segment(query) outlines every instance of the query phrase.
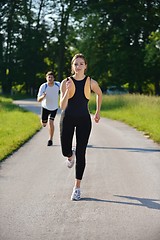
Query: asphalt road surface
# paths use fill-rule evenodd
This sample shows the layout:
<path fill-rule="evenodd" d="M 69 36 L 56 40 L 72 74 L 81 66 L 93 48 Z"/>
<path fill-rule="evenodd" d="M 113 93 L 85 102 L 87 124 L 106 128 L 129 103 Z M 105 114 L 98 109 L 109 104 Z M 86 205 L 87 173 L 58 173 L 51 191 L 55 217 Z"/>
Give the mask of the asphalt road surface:
<path fill-rule="evenodd" d="M 68 169 L 65 164 L 65 159 L 62 155 L 60 146 L 59 131 L 59 113 L 55 118 L 55 126 L 54 146 L 50 147 L 46 146 L 48 138 L 48 129 L 44 128 L 38 132 L 35 136 L 11 156 L 0 164 L 0 240 L 92 240 L 160 240 L 160 146 L 144 136 L 142 133 L 120 122 L 102 118 L 98 124 L 93 122 L 93 126 L 87 150 L 87 163 L 81 187 L 82 193 L 82 197 L 81 201 L 71 201 L 70 198 L 74 181 L 74 168 Z M 16 101 L 17 104 L 30 110 L 40 115 L 40 105 L 31 99 L 27 101 Z"/>

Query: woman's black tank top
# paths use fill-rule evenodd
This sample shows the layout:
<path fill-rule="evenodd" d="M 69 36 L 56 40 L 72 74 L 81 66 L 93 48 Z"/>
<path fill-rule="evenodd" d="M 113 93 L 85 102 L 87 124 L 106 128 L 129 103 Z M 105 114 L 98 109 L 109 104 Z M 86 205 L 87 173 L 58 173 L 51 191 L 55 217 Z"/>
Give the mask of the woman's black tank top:
<path fill-rule="evenodd" d="M 89 114 L 88 105 L 88 101 L 89 101 L 85 96 L 84 91 L 84 87 L 86 82 L 87 76 L 82 80 L 76 80 L 72 77 L 71 77 L 75 85 L 75 92 L 73 96 L 73 97 L 68 100 L 68 104 L 65 110 L 65 115 L 72 116 L 76 117 L 85 116 Z"/>

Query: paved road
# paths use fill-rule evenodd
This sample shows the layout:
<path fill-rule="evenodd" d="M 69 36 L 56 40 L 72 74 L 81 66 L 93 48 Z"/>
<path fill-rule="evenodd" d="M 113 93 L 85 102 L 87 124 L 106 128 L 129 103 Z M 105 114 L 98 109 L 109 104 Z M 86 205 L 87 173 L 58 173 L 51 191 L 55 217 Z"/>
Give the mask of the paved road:
<path fill-rule="evenodd" d="M 71 202 L 70 197 L 74 180 L 74 169 L 67 169 L 60 149 L 59 132 L 59 113 L 56 119 L 56 127 L 54 143 L 54 147 L 47 147 L 46 144 L 48 136 L 47 128 L 42 129 L 28 142 L 9 158 L 1 164 L 0 189 L 0 240 L 7 240 L 89 240 L 160 240 L 160 146 L 143 136 L 143 134 L 124 124 L 116 121 L 112 121 L 108 119 L 101 119 L 99 124 L 93 123 L 93 128 L 87 151 L 87 165 L 82 184 L 82 200 L 78 202 Z M 33 101 L 17 101 L 16 103 L 39 114 L 40 110 L 39 104 Z"/>

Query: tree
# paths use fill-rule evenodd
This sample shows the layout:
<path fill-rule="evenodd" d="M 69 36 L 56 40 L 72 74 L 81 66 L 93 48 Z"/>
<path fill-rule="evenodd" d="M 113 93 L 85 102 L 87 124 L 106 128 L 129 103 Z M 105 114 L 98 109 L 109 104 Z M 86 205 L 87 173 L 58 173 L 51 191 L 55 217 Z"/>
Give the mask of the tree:
<path fill-rule="evenodd" d="M 68 59 L 70 59 L 70 50 L 74 44 L 75 39 L 74 38 L 75 34 L 74 25 L 75 27 L 74 19 L 75 15 L 83 6 L 86 1 L 84 0 L 55 0 L 57 1 L 52 1 L 53 5 L 51 5 L 54 10 L 54 13 L 52 13 L 51 20 L 53 22 L 52 26 L 51 39 L 54 39 L 53 42 L 54 46 L 56 41 L 57 45 L 57 49 L 56 53 L 57 53 L 54 60 L 56 61 L 58 68 L 58 80 L 61 81 L 66 73 L 70 72 L 69 71 L 65 66 L 66 64 L 68 67 Z M 53 16 L 53 15 L 57 17 L 53 17 Z"/>
<path fill-rule="evenodd" d="M 148 73 L 149 74 L 148 76 L 149 82 L 154 84 L 155 89 L 155 93 L 156 95 L 160 95 L 160 32 L 158 31 L 154 32 L 152 32 L 149 37 L 149 41 L 146 45 L 145 50 L 145 64 L 148 70 L 149 70 Z"/>
<path fill-rule="evenodd" d="M 13 1 L 9 0 L 0 2 L 0 71 L 0 80 L 2 87 L 4 93 L 10 93 L 13 85 L 22 84 L 25 88 L 26 92 L 35 91 L 44 80 L 44 73 L 49 70 L 54 70 L 60 82 L 66 75 L 70 74 L 70 60 L 74 53 L 83 52 L 88 60 L 89 70 L 87 74 L 98 80 L 102 89 L 106 89 L 110 85 L 115 85 L 119 86 L 125 84 L 129 86 L 129 91 L 143 93 L 147 93 L 147 84 L 154 83 L 157 95 L 159 91 L 159 86 L 157 74 L 159 74 L 157 70 L 158 64 L 151 55 L 153 52 L 153 44 L 154 40 L 148 37 L 153 33 L 157 31 L 159 22 L 158 7 L 158 0 L 138 0 L 134 1 L 130 0 L 57 0 L 17 0 Z M 151 60 L 154 67 L 150 68 Z"/>
<path fill-rule="evenodd" d="M 2 83 L 2 87 L 3 93 L 10 93 L 13 85 L 19 83 L 24 84 L 27 92 L 33 91 L 36 87 L 37 73 L 40 71 L 44 71 L 45 67 L 44 59 L 45 55 L 45 45 L 47 41 L 48 32 L 44 23 L 41 19 L 42 11 L 45 0 L 40 0 L 39 4 L 33 5 L 34 1 L 30 0 L 24 1 L 9 1 L 5 2 L 2 8 L 3 14 L 3 21 L 2 30 L 4 34 L 3 42 L 2 44 L 4 45 L 2 66 L 4 66 L 3 75 L 1 79 Z"/>
<path fill-rule="evenodd" d="M 2 54 L 2 62 L 1 60 L 2 68 L 2 73 L 1 77 L 2 85 L 2 91 L 5 93 L 9 93 L 11 92 L 12 82 L 12 77 L 14 73 L 15 63 L 14 55 L 16 50 L 16 41 L 18 33 L 19 27 L 19 20 L 17 14 L 18 11 L 20 11 L 20 7 L 19 3 L 22 1 L 13 1 L 9 0 L 1 3 L 2 14 L 1 19 L 2 23 L 1 28 L 1 32 L 3 32 L 3 36 L 1 39 L 1 43 L 4 47 L 4 43 L 6 45 Z"/>
<path fill-rule="evenodd" d="M 144 51 L 145 45 L 148 40 L 148 36 L 153 30 L 155 31 L 158 27 L 158 1 L 135 1 L 127 0 L 123 1 L 117 0 L 110 1 L 100 0 L 96 2 L 90 3 L 87 17 L 82 19 L 85 21 L 83 31 L 80 29 L 81 32 L 80 37 L 82 39 L 80 48 L 87 53 L 87 58 L 89 58 L 95 77 L 99 74 L 99 78 L 103 78 L 102 85 L 106 81 L 108 85 L 114 84 L 119 85 L 128 83 L 130 92 L 137 92 L 142 93 L 146 75 L 146 70 L 144 64 Z"/>

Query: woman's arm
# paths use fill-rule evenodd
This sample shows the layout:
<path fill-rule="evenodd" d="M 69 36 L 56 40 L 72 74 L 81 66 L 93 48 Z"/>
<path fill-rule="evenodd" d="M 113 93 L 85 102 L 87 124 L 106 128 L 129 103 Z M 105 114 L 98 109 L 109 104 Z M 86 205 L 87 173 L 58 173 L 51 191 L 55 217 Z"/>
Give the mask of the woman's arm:
<path fill-rule="evenodd" d="M 69 79 L 66 79 L 61 82 L 60 91 L 60 107 L 63 111 L 67 106 L 69 97 L 69 91 L 71 87 L 71 83 L 72 84 L 70 77 Z"/>
<path fill-rule="evenodd" d="M 95 80 L 91 79 L 91 89 L 95 94 L 96 92 L 97 97 L 96 95 L 96 111 L 94 117 L 95 122 L 98 123 L 100 119 L 100 112 L 102 101 L 102 92 L 98 84 Z"/>

